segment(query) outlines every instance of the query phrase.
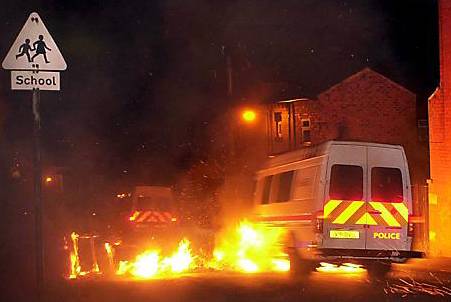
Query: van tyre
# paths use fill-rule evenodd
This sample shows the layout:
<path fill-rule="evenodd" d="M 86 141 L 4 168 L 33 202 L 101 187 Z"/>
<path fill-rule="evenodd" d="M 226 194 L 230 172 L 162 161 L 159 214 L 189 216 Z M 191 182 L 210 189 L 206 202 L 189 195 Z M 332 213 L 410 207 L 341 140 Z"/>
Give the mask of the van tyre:
<path fill-rule="evenodd" d="M 288 253 L 290 264 L 290 274 L 292 278 L 302 278 L 307 276 L 312 272 L 314 271 L 316 267 L 314 262 L 310 260 L 301 258 L 295 248 L 290 248 L 288 249 Z"/>
<path fill-rule="evenodd" d="M 385 279 L 390 271 L 391 271 L 391 262 L 373 262 L 368 264 L 366 268 L 367 268 L 368 274 L 370 278 L 375 280 L 378 281 Z"/>

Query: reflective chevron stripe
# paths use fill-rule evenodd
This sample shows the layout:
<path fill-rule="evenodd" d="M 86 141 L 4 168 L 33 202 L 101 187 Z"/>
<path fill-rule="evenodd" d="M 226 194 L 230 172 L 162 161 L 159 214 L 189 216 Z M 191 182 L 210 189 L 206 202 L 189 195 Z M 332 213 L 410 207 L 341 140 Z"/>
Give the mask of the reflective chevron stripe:
<path fill-rule="evenodd" d="M 159 223 L 165 223 L 172 222 L 173 217 L 171 213 L 167 212 L 152 211 L 148 210 L 150 211 L 134 211 L 130 217 L 129 216 L 129 221 L 137 223 L 144 223 L 148 222 Z"/>
<path fill-rule="evenodd" d="M 324 209 L 324 218 L 329 217 L 331 214 L 342 202 L 341 200 L 330 200 L 329 202 L 325 204 Z"/>
<path fill-rule="evenodd" d="M 380 216 L 385 222 L 387 226 L 393 226 L 397 227 L 401 226 L 400 224 L 395 218 L 389 210 L 380 202 L 369 202 L 370 205 L 376 210 L 380 212 Z"/>
<path fill-rule="evenodd" d="M 399 227 L 406 225 L 408 222 L 408 209 L 405 203 L 377 202 L 373 201 L 366 203 L 362 201 L 329 200 L 324 206 L 324 219 L 334 224 L 339 224 L 378 225 L 382 226 Z"/>
<path fill-rule="evenodd" d="M 356 224 L 371 225 L 376 225 L 378 224 L 371 215 L 367 212 L 362 216 L 362 217 L 357 220 Z"/>
<path fill-rule="evenodd" d="M 335 224 L 345 224 L 365 203 L 366 202 L 360 201 L 353 201 L 346 209 L 342 211 L 338 217 L 332 222 Z"/>

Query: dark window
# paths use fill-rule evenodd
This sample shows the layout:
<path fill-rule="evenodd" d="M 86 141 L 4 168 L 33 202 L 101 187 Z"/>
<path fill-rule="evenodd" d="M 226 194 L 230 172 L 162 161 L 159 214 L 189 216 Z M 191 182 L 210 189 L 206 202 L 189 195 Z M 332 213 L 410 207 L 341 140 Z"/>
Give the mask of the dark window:
<path fill-rule="evenodd" d="M 168 210 L 168 209 L 171 202 L 170 198 L 162 197 L 139 196 L 138 195 L 137 202 L 137 210 L 159 210 L 161 211 Z"/>
<path fill-rule="evenodd" d="M 390 202 L 403 202 L 403 194 L 402 175 L 400 169 L 394 168 L 387 168 L 377 167 L 371 169 L 371 201 Z"/>
<path fill-rule="evenodd" d="M 302 140 L 304 144 L 310 144 L 311 142 L 311 131 L 309 130 L 303 130 L 302 133 Z"/>
<path fill-rule="evenodd" d="M 290 198 L 292 179 L 293 179 L 294 171 L 290 171 L 282 173 L 279 176 L 279 186 L 277 194 L 276 202 L 284 202 L 289 200 Z"/>
<path fill-rule="evenodd" d="M 279 140 L 282 138 L 282 113 L 280 112 L 274 112 L 275 130 L 275 137 L 278 141 Z"/>
<path fill-rule="evenodd" d="M 331 169 L 329 195 L 331 199 L 344 200 L 363 200 L 363 171 L 362 167 L 353 165 L 333 165 Z"/>
<path fill-rule="evenodd" d="M 302 133 L 301 131 L 302 137 L 302 144 L 306 146 L 312 145 L 311 144 L 311 138 L 310 123 L 310 119 L 301 119 L 301 123 Z"/>
<path fill-rule="evenodd" d="M 273 175 L 271 175 L 266 177 L 265 176 L 264 181 L 262 195 L 261 203 L 264 204 L 268 204 L 269 202 L 271 187 L 271 186 Z"/>

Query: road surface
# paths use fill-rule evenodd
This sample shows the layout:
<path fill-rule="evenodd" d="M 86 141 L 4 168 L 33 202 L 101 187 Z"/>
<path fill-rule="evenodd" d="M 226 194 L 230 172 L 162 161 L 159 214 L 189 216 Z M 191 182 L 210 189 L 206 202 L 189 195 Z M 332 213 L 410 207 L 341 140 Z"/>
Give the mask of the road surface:
<path fill-rule="evenodd" d="M 395 265 L 392 272 L 385 278 L 380 280 L 372 280 L 366 273 L 352 274 L 314 272 L 308 277 L 294 280 L 287 274 L 245 274 L 218 272 L 188 274 L 175 279 L 162 279 L 142 281 L 108 280 L 101 278 L 85 280 L 71 280 L 57 283 L 47 289 L 45 295 L 45 301 L 89 302 L 94 301 L 124 301 L 128 302 L 141 301 L 299 301 L 439 301 L 451 301 L 451 270 L 437 262 L 433 265 L 429 263 L 418 261 L 402 265 Z"/>

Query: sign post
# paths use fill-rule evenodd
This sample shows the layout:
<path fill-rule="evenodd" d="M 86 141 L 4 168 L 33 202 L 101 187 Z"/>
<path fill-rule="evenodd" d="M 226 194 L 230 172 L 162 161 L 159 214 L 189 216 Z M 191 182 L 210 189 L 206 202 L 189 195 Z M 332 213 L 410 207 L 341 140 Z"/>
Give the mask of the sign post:
<path fill-rule="evenodd" d="M 43 261 L 44 257 L 43 242 L 42 221 L 43 213 L 41 187 L 42 183 L 41 160 L 41 130 L 40 107 L 40 90 L 60 91 L 60 76 L 58 71 L 66 70 L 67 66 L 65 61 L 62 55 L 39 15 L 35 12 L 31 13 L 3 61 L 2 66 L 4 69 L 11 70 L 11 90 L 32 90 L 32 108 L 34 120 L 33 138 L 34 142 L 34 169 L 33 173 L 34 177 L 34 207 L 35 229 L 35 244 L 36 284 L 38 292 L 38 301 L 41 297 L 42 287 L 44 280 L 44 265 Z"/>
<path fill-rule="evenodd" d="M 41 140 L 41 127 L 40 112 L 39 108 L 40 104 L 40 96 L 39 89 L 33 89 L 32 94 L 32 105 L 34 120 L 34 127 L 33 131 L 34 145 L 33 173 L 34 177 L 34 203 L 35 225 L 35 246 L 36 250 L 35 254 L 36 268 L 36 286 L 38 290 L 38 295 L 40 295 L 44 278 L 43 244 L 42 223 L 42 195 L 41 188 L 42 182 L 41 159 L 41 146 L 40 148 Z"/>

